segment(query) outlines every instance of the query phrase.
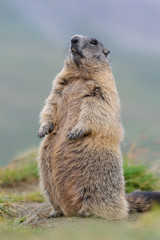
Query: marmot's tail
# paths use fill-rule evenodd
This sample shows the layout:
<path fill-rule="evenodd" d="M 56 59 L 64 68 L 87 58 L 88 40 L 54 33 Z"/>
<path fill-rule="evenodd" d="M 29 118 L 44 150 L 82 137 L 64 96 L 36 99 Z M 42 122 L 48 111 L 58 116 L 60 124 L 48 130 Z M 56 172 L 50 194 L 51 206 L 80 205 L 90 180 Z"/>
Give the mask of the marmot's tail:
<path fill-rule="evenodd" d="M 130 213 L 139 212 L 144 212 L 150 210 L 153 205 L 157 203 L 159 203 L 160 205 L 160 192 L 144 191 L 136 191 L 129 194 L 126 194 L 126 198 L 129 204 L 129 211 Z"/>

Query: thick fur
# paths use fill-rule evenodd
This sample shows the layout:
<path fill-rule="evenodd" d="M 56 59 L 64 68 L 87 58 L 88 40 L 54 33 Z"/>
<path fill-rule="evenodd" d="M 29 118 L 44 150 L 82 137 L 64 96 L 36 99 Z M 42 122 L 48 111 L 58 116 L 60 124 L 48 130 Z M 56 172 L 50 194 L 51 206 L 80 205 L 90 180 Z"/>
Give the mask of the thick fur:
<path fill-rule="evenodd" d="M 124 187 L 124 180 L 122 166 L 122 160 L 120 148 L 120 143 L 123 137 L 123 129 L 121 124 L 119 115 L 120 107 L 119 99 L 114 80 L 107 58 L 107 51 L 99 41 L 97 46 L 90 46 L 90 38 L 81 36 L 78 36 L 79 40 L 78 46 L 71 46 L 73 51 L 69 55 L 62 70 L 54 80 L 52 90 L 41 113 L 40 118 L 41 126 L 39 132 L 39 137 L 46 135 L 40 146 L 39 153 L 39 164 L 41 185 L 53 207 L 54 212 L 53 215 L 78 215 L 82 216 L 95 215 L 105 218 L 112 219 L 119 219 L 126 218 L 128 213 L 128 205 L 125 198 Z"/>
<path fill-rule="evenodd" d="M 124 181 L 120 143 L 123 138 L 123 130 L 120 119 L 120 103 L 114 80 L 107 56 L 109 52 L 101 43 L 96 40 L 82 36 L 74 36 L 71 40 L 71 50 L 66 60 L 64 67 L 54 80 L 52 90 L 40 115 L 40 129 L 38 135 L 40 137 L 45 137 L 40 146 L 38 159 L 39 163 L 40 178 L 41 186 L 43 190 L 53 207 L 53 212 L 51 216 L 72 215 L 85 216 L 94 215 L 108 219 L 123 219 L 127 217 L 129 211 L 124 188 Z M 128 194 L 127 199 L 131 204 L 133 196 Z M 130 210 L 132 209 L 130 204 Z"/>
<path fill-rule="evenodd" d="M 126 198 L 129 204 L 129 211 L 130 213 L 141 212 L 145 212 L 151 209 L 154 204 L 159 204 L 160 202 L 160 192 L 155 192 L 147 191 L 141 192 L 143 191 L 136 191 L 126 195 Z"/>

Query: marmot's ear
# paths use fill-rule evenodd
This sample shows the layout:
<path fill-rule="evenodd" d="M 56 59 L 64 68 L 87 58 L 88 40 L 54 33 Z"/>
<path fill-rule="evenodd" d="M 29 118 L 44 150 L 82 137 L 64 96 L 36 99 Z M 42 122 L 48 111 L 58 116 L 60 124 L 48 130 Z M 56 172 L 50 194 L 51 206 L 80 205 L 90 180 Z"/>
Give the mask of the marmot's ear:
<path fill-rule="evenodd" d="M 103 52 L 106 57 L 108 56 L 109 53 L 110 55 L 110 50 L 106 49 L 105 47 L 102 52 Z"/>

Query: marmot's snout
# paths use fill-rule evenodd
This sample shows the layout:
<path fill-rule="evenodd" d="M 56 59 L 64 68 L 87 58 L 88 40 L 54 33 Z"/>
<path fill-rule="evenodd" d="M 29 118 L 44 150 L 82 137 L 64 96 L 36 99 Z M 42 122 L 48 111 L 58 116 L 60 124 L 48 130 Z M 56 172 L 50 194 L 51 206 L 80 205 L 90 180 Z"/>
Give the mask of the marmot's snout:
<path fill-rule="evenodd" d="M 73 62 L 74 61 L 76 65 L 79 65 L 80 61 L 79 57 L 82 58 L 84 57 L 82 53 L 83 47 L 83 39 L 81 35 L 76 35 L 71 38 L 71 43 L 70 47 L 73 58 Z"/>
<path fill-rule="evenodd" d="M 76 35 L 72 37 L 71 40 L 71 51 L 73 54 L 80 53 L 80 36 L 78 35 Z"/>

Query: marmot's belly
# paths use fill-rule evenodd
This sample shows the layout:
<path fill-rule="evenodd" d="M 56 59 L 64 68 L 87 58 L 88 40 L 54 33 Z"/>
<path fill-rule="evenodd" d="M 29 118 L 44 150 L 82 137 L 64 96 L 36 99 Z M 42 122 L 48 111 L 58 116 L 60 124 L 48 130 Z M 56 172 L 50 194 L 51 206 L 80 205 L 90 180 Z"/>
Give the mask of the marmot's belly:
<path fill-rule="evenodd" d="M 105 197 L 106 200 L 110 194 L 111 186 L 115 185 L 115 195 L 120 191 L 123 179 L 118 178 L 119 173 L 122 171 L 121 167 L 121 163 L 116 161 L 114 154 L 109 152 L 107 149 L 99 150 L 95 144 L 92 149 L 89 137 L 87 138 L 74 141 L 67 141 L 62 143 L 58 150 L 54 152 L 53 165 L 53 180 L 55 184 L 57 193 L 59 197 L 59 203 L 64 213 L 68 215 L 73 214 L 73 215 L 77 214 L 80 210 L 82 206 L 85 196 L 86 191 L 90 192 L 91 196 L 93 196 L 101 202 L 103 202 Z M 112 187 L 112 194 L 114 193 L 114 189 Z"/>

